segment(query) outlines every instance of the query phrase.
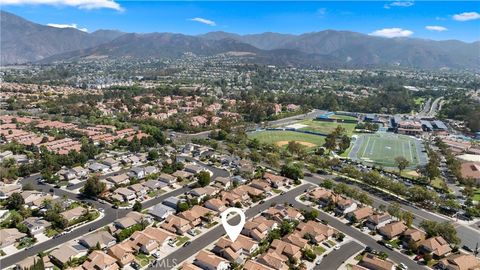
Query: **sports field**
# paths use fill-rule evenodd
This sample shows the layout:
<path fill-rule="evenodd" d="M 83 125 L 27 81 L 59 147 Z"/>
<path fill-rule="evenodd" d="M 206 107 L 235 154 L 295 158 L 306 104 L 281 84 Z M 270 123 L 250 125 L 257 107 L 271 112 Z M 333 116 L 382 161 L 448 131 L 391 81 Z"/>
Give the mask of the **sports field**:
<path fill-rule="evenodd" d="M 349 154 L 351 159 L 372 164 L 376 164 L 386 167 L 396 167 L 395 158 L 401 156 L 405 157 L 410 163 L 409 167 L 414 168 L 419 165 L 427 163 L 426 153 L 422 152 L 423 146 L 417 139 L 407 136 L 389 133 L 380 133 L 378 134 L 363 134 L 356 137 L 355 144 Z"/>
<path fill-rule="evenodd" d="M 274 144 L 278 146 L 282 146 L 286 145 L 290 141 L 295 141 L 304 145 L 308 147 L 314 147 L 323 145 L 324 141 L 325 141 L 323 136 L 308 134 L 292 131 L 256 131 L 258 132 L 249 133 L 248 137 L 252 139 L 256 138 L 261 142 Z"/>
<path fill-rule="evenodd" d="M 345 128 L 346 132 L 349 136 L 351 136 L 355 128 L 356 124 L 353 123 L 329 122 L 314 120 L 305 120 L 298 123 L 300 124 L 307 125 L 299 130 L 305 130 L 312 131 L 324 134 L 329 134 L 338 126 Z"/>

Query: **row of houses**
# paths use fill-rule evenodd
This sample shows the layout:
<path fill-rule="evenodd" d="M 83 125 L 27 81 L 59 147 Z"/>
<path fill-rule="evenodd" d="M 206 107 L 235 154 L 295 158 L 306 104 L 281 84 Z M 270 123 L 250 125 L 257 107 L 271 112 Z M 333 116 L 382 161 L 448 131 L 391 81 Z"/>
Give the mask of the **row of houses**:
<path fill-rule="evenodd" d="M 243 269 L 250 270 L 270 270 L 274 269 L 283 270 L 288 270 L 288 263 L 295 259 L 299 264 L 302 260 L 302 251 L 310 249 L 314 246 L 335 236 L 338 232 L 326 225 L 313 221 L 308 221 L 304 222 L 302 214 L 297 210 L 289 206 L 277 205 L 269 208 L 261 214 L 246 222 L 240 235 L 234 243 L 230 239 L 223 237 L 216 242 L 211 250 L 202 250 L 197 254 L 192 262 L 187 262 L 182 265 L 182 269 L 202 270 L 209 269 L 229 269 L 231 263 L 243 265 Z M 299 222 L 294 231 L 280 239 L 274 239 L 271 243 L 268 250 L 252 258 L 251 257 L 255 255 L 261 241 L 266 239 L 269 233 L 273 230 L 278 229 L 281 223 L 285 220 Z"/>
<path fill-rule="evenodd" d="M 347 199 L 329 190 L 321 188 L 309 192 L 307 196 L 309 200 L 322 206 L 328 205 L 331 201 L 336 204 L 335 212 L 341 213 L 349 220 L 353 223 L 358 224 L 362 224 L 371 230 L 379 233 L 384 239 L 389 240 L 400 239 L 403 246 L 407 249 L 415 248 L 420 255 L 430 254 L 437 259 L 442 258 L 449 254 L 452 250 L 449 243 L 443 238 L 439 236 L 427 238 L 427 235 L 422 231 L 418 229 L 406 226 L 403 221 L 398 220 L 386 212 L 379 212 L 368 206 L 360 206 L 351 199 Z"/>

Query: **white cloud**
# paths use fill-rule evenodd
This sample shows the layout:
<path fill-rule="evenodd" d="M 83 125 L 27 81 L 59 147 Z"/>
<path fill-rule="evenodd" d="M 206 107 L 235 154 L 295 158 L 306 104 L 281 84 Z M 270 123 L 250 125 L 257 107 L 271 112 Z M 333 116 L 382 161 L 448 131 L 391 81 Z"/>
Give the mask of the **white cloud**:
<path fill-rule="evenodd" d="M 208 19 L 197 17 L 196 18 L 192 18 L 188 20 L 198 22 L 200 23 L 212 26 L 216 26 L 216 23 L 213 21 Z"/>
<path fill-rule="evenodd" d="M 457 21 L 466 21 L 480 19 L 480 13 L 476 12 L 464 12 L 462 13 L 453 15 L 453 19 Z"/>
<path fill-rule="evenodd" d="M 425 26 L 425 29 L 432 31 L 437 31 L 439 32 L 445 31 L 449 30 L 445 27 L 441 26 Z"/>
<path fill-rule="evenodd" d="M 48 26 L 58 28 L 73 28 L 84 32 L 88 32 L 88 29 L 86 28 L 78 28 L 78 25 L 74 23 L 70 24 L 61 24 L 49 23 Z"/>
<path fill-rule="evenodd" d="M 371 33 L 370 34 L 370 35 L 384 37 L 388 38 L 401 37 L 407 37 L 412 35 L 413 33 L 412 31 L 403 29 L 401 28 L 386 28 L 378 30 L 377 30 Z"/>
<path fill-rule="evenodd" d="M 105 8 L 112 9 L 120 11 L 124 10 L 120 5 L 113 0 L 2 0 L 2 5 L 43 5 L 64 6 L 77 7 L 77 8 L 90 10 L 91 9 L 98 9 Z"/>
<path fill-rule="evenodd" d="M 389 9 L 392 7 L 409 7 L 414 5 L 414 1 L 395 1 L 384 5 L 384 8 Z"/>
<path fill-rule="evenodd" d="M 325 8 L 319 8 L 317 11 L 317 15 L 322 16 L 326 15 L 327 13 L 327 9 Z"/>

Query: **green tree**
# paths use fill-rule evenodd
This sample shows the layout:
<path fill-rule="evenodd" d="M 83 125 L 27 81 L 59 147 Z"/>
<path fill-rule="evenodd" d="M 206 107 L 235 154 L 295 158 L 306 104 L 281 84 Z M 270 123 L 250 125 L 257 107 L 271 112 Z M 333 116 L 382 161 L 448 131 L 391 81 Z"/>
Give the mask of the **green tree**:
<path fill-rule="evenodd" d="M 157 160 L 159 158 L 159 154 L 157 150 L 153 149 L 149 151 L 148 154 L 147 159 L 153 161 L 153 160 Z"/>
<path fill-rule="evenodd" d="M 23 198 L 20 193 L 14 192 L 14 194 L 13 192 L 9 198 L 8 196 L 6 203 L 7 209 L 12 210 L 18 210 L 22 209 L 25 202 Z"/>
<path fill-rule="evenodd" d="M 316 258 L 317 257 L 315 253 L 314 254 L 313 250 L 309 249 L 306 249 L 302 251 L 302 259 L 306 260 L 310 262 L 313 262 Z"/>
<path fill-rule="evenodd" d="M 83 194 L 87 196 L 94 197 L 96 197 L 106 190 L 106 183 L 101 182 L 98 175 L 94 175 L 89 178 L 86 182 L 83 189 Z"/>
<path fill-rule="evenodd" d="M 188 203 L 186 202 L 179 202 L 177 206 L 179 212 L 183 212 L 189 209 L 190 207 Z"/>
<path fill-rule="evenodd" d="M 197 179 L 198 184 L 202 187 L 204 187 L 210 184 L 211 179 L 211 175 L 207 172 L 206 171 L 202 171 L 197 174 Z"/>
<path fill-rule="evenodd" d="M 406 158 L 402 156 L 399 156 L 395 158 L 395 162 L 397 166 L 397 167 L 399 170 L 400 175 L 404 169 L 409 166 L 410 163 L 409 162 Z"/>
<path fill-rule="evenodd" d="M 142 205 L 139 201 L 135 201 L 134 205 L 133 206 L 133 211 L 140 212 L 142 211 Z"/>
<path fill-rule="evenodd" d="M 289 163 L 291 164 L 282 165 L 280 174 L 283 176 L 290 178 L 294 180 L 298 180 L 303 178 L 304 176 L 303 172 L 300 166 L 297 164 Z"/>

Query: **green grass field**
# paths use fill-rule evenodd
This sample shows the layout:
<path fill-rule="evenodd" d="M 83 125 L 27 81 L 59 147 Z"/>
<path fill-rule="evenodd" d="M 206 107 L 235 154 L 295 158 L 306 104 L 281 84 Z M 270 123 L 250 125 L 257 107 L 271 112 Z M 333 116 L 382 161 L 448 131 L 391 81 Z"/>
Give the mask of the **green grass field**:
<path fill-rule="evenodd" d="M 414 167 L 420 164 L 419 150 L 417 149 L 418 145 L 415 139 L 410 137 L 394 134 L 365 134 L 359 136 L 349 156 L 353 159 L 370 163 L 372 163 L 388 167 L 396 167 L 395 158 L 401 156 L 405 157 L 410 163 L 410 167 Z"/>
<path fill-rule="evenodd" d="M 357 120 L 357 117 L 350 116 L 344 115 L 335 115 L 337 114 L 333 115 L 329 118 L 336 119 L 351 120 Z"/>
<path fill-rule="evenodd" d="M 262 131 L 258 132 L 251 133 L 247 136 L 252 139 L 256 138 L 263 143 L 268 143 L 275 144 L 279 146 L 284 146 L 290 141 L 296 141 L 303 144 L 308 147 L 314 147 L 323 145 L 324 141 L 324 137 L 318 135 L 308 134 L 301 133 L 292 131 Z"/>
<path fill-rule="evenodd" d="M 345 128 L 347 134 L 350 136 L 352 135 L 355 128 L 356 124 L 352 123 L 342 123 L 330 122 L 326 122 L 315 120 L 305 120 L 300 122 L 299 123 L 299 124 L 303 124 L 309 126 L 307 127 L 302 128 L 299 130 L 305 130 L 317 132 L 325 134 L 328 134 L 332 132 L 338 126 Z"/>

